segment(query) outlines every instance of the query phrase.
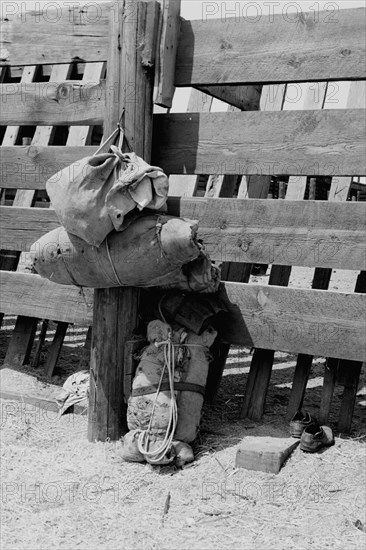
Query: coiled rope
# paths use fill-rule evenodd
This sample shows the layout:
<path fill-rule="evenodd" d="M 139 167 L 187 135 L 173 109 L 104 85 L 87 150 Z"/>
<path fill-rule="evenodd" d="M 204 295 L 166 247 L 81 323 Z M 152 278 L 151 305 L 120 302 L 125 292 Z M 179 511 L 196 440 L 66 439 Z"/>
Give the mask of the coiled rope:
<path fill-rule="evenodd" d="M 148 428 L 140 432 L 138 439 L 138 449 L 141 454 L 148 458 L 150 463 L 159 463 L 165 458 L 171 447 L 178 420 L 178 412 L 174 388 L 175 360 L 174 349 L 174 345 L 172 341 L 172 334 L 170 330 L 167 341 L 155 342 L 156 347 L 164 346 L 164 364 L 156 393 Z M 169 421 L 163 441 L 159 448 L 155 450 L 149 451 L 150 437 L 152 434 L 151 429 L 155 410 L 162 383 L 166 370 L 168 374 L 170 397 Z"/>

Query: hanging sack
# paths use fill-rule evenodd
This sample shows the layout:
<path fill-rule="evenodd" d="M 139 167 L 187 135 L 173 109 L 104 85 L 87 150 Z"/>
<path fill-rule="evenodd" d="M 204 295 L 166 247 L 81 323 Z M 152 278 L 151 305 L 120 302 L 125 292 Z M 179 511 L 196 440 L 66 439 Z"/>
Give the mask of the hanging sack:
<path fill-rule="evenodd" d="M 119 232 L 124 229 L 124 221 L 125 215 L 136 207 L 140 210 L 147 208 L 154 210 L 161 210 L 165 205 L 168 193 L 168 178 L 160 168 L 151 166 L 134 153 L 122 153 L 123 133 L 121 129 L 117 128 L 107 141 L 103 143 L 94 156 L 84 158 L 58 172 L 47 181 L 46 189 L 59 220 L 68 232 L 79 237 L 89 244 L 99 247 L 106 237 L 114 229 Z M 111 145 L 109 153 L 100 153 L 111 141 L 115 140 L 119 132 L 120 136 L 119 147 Z"/>
<path fill-rule="evenodd" d="M 59 284 L 82 286 L 94 288 L 104 288 L 122 286 L 152 287 L 157 286 L 200 292 L 217 292 L 220 280 L 220 270 L 208 260 L 202 246 L 197 240 L 198 222 L 155 214 L 140 216 L 121 233 L 113 232 L 107 237 L 99 248 L 87 244 L 77 236 L 67 233 L 63 227 L 56 228 L 42 237 L 31 246 L 30 255 L 32 267 L 39 275 Z"/>

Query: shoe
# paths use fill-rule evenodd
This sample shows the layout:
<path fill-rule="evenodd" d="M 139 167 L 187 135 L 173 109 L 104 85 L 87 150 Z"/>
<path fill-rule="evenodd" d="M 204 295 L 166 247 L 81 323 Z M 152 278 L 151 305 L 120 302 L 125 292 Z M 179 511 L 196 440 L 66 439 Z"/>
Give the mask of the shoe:
<path fill-rule="evenodd" d="M 253 264 L 252 267 L 251 274 L 253 275 L 262 276 L 266 275 L 267 269 L 268 269 L 268 265 L 262 264 Z"/>
<path fill-rule="evenodd" d="M 299 409 L 292 419 L 290 423 L 290 433 L 292 437 L 296 438 L 300 438 L 305 428 L 313 424 L 317 424 L 317 421 L 313 418 L 312 418 L 308 412 L 303 413 Z"/>
<path fill-rule="evenodd" d="M 312 424 L 305 428 L 301 436 L 300 445 L 300 449 L 306 452 L 312 453 L 316 452 L 323 447 L 326 447 L 334 445 L 334 438 L 332 430 L 327 426 L 320 426 L 316 424 Z"/>

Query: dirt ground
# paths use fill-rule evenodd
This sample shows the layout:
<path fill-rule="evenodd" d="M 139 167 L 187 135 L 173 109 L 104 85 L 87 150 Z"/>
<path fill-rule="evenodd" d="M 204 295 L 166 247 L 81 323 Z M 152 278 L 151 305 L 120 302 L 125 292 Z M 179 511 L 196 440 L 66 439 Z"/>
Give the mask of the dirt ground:
<path fill-rule="evenodd" d="M 366 372 L 362 371 L 351 435 L 345 436 L 336 431 L 342 388 L 336 388 L 329 424 L 337 433 L 335 446 L 315 454 L 307 454 L 296 448 L 278 475 L 235 468 L 235 455 L 245 435 L 288 437 L 288 426 L 284 419 L 290 391 L 296 356 L 277 351 L 262 422 L 238 419 L 251 359 L 250 350 L 233 348 L 230 353 L 216 405 L 204 408 L 200 434 L 194 446 L 196 458 L 194 463 L 181 469 L 124 463 L 119 456 L 119 443 L 89 443 L 86 438 L 87 415 L 66 414 L 60 420 L 55 412 L 15 401 L 1 400 L 1 550 L 8 550 L 88 550 L 171 549 L 182 548 L 201 549 L 256 549 L 260 550 L 319 549 L 365 550 L 366 544 Z M 69 374 L 79 368 L 86 328 L 73 327 L 69 332 L 51 387 L 42 373 L 48 342 L 38 370 L 27 366 L 16 372 L 3 364 L 1 384 L 12 384 L 14 390 L 53 395 Z M 315 358 L 303 407 L 316 416 L 319 408 L 324 369 L 324 358 Z M 332 290 L 353 291 L 357 273 L 333 273 L 331 286 Z M 311 270 L 292 274 L 291 286 L 310 288 Z M 1 334 L 0 359 L 4 357 L 13 320 L 9 317 Z M 265 284 L 265 278 L 257 277 L 251 282 Z"/>

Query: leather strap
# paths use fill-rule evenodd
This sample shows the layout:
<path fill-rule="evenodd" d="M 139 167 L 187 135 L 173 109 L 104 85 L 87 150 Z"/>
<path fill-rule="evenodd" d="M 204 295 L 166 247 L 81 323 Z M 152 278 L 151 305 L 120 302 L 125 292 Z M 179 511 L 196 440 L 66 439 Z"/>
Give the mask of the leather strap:
<path fill-rule="evenodd" d="M 187 391 L 199 393 L 205 397 L 205 387 L 200 385 L 186 382 L 174 382 L 174 391 Z M 149 394 L 156 393 L 158 387 L 158 383 L 153 385 L 147 386 L 139 388 L 132 389 L 131 397 L 135 397 Z M 163 382 L 160 387 L 160 391 L 169 391 L 170 389 L 169 382 Z"/>

